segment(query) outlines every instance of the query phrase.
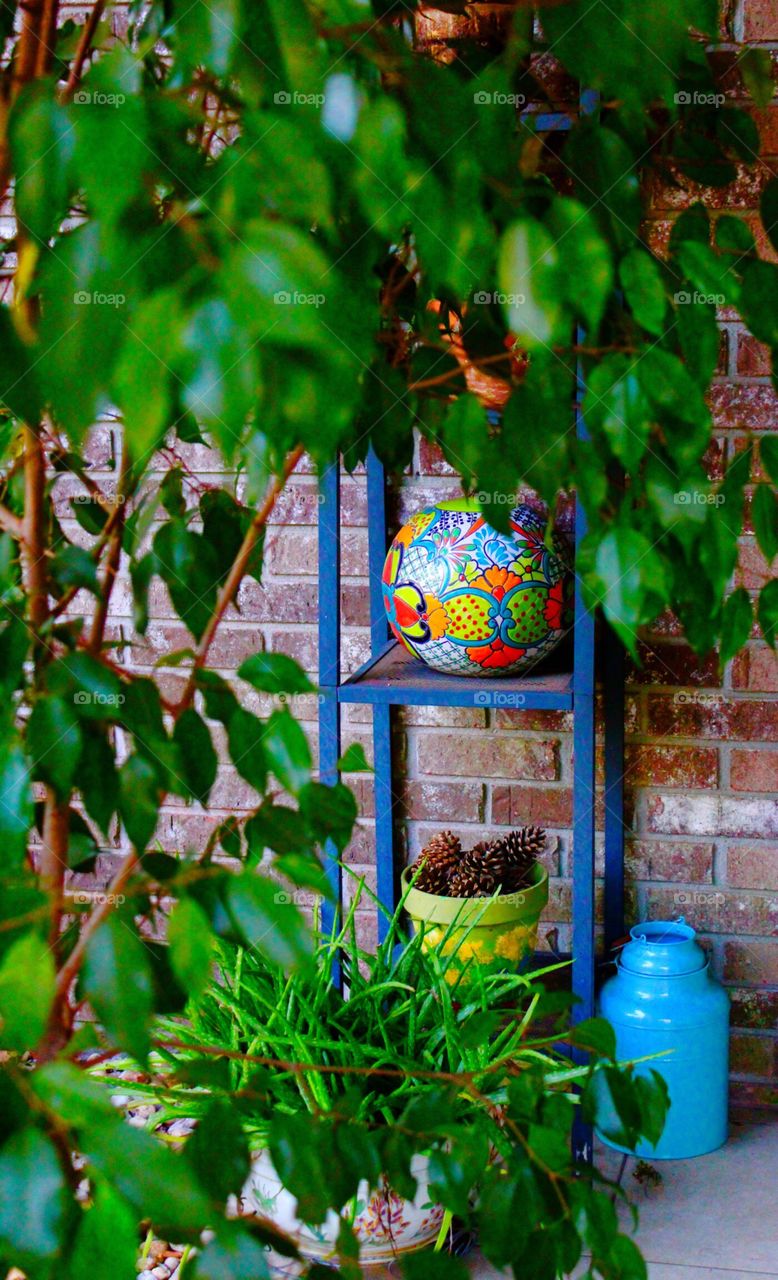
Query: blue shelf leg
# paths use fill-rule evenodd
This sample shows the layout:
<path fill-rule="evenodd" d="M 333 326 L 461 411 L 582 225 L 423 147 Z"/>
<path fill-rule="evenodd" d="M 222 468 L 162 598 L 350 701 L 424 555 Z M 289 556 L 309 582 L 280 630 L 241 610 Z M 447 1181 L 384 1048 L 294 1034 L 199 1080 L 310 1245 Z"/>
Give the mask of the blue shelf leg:
<path fill-rule="evenodd" d="M 319 774 L 321 782 L 333 786 L 339 778 L 337 763 L 341 755 L 340 708 L 337 693 L 340 676 L 340 495 L 339 459 L 321 474 L 318 537 L 319 583 Z M 325 935 L 331 931 L 342 900 L 342 875 L 336 846 L 329 840 L 324 849 L 327 873 L 337 905 L 325 901 L 322 913 L 322 928 Z"/>
<path fill-rule="evenodd" d="M 396 872 L 394 861 L 394 801 L 391 744 L 391 709 L 389 705 L 374 705 L 373 712 L 375 827 L 377 884 L 377 895 L 381 904 L 391 913 L 395 904 Z M 371 447 L 367 460 L 367 473 L 371 656 L 376 656 L 383 648 L 388 637 L 388 628 L 383 604 L 381 579 L 386 552 L 387 527 L 385 474 L 383 465 Z M 381 942 L 387 933 L 388 921 L 384 913 L 378 912 L 378 937 Z"/>
<path fill-rule="evenodd" d="M 572 947 L 572 989 L 577 1001 L 573 1010 L 573 1024 L 592 1016 L 595 1008 L 594 901 L 595 745 L 594 656 L 594 620 L 582 603 L 580 586 L 577 582 L 574 671 L 575 691 L 573 737 L 574 771 L 573 796 Z M 573 1133 L 573 1149 L 578 1160 L 591 1161 L 593 1153 L 591 1128 L 577 1112 Z M 574 1049 L 573 1056 L 575 1062 L 588 1062 L 588 1055 Z"/>
<path fill-rule="evenodd" d="M 605 805 L 604 828 L 605 850 L 605 952 L 624 934 L 624 825 L 623 814 L 624 792 L 624 689 L 625 651 L 617 635 L 610 627 L 606 627 L 603 645 L 604 652 L 603 677 L 604 696 L 605 774 Z"/>

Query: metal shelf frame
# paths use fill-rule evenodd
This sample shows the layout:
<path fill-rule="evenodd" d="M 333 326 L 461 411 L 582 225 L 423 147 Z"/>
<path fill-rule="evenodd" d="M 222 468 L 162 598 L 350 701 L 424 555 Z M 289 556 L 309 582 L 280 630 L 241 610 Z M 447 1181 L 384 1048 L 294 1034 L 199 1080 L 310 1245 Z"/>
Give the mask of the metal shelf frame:
<path fill-rule="evenodd" d="M 396 904 L 400 869 L 395 858 L 396 798 L 393 787 L 392 708 L 397 705 L 477 706 L 572 711 L 573 723 L 572 989 L 577 1000 L 573 1013 L 574 1023 L 591 1016 L 595 1010 L 596 953 L 595 948 L 595 619 L 584 603 L 579 575 L 575 577 L 575 609 L 570 670 L 562 671 L 545 666 L 526 677 L 448 677 L 432 672 L 390 638 L 382 598 L 382 570 L 391 535 L 387 527 L 386 482 L 383 465 L 371 449 L 366 463 L 371 658 L 344 681 L 341 672 L 340 462 L 335 459 L 320 477 L 319 542 L 319 592 L 320 778 L 331 785 L 338 779 L 342 707 L 349 703 L 372 705 L 373 723 L 377 897 L 390 912 Z M 624 703 L 624 658 L 622 644 L 610 629 L 603 625 L 602 682 L 604 713 L 604 764 L 605 948 L 623 935 L 624 899 L 623 847 Z M 592 1159 L 591 1131 L 579 1119 L 573 1143 L 580 1158 Z M 342 883 L 335 848 L 330 848 L 328 870 L 337 902 L 341 901 Z M 576 499 L 575 520 L 576 561 L 586 527 L 584 509 Z M 579 368 L 575 428 L 580 439 L 588 438 L 580 408 L 584 389 Z M 545 130 L 570 128 L 570 117 L 559 114 L 536 120 Z M 580 97 L 581 113 L 590 114 L 598 109 L 597 95 L 585 90 Z M 385 922 L 379 913 L 379 938 L 385 930 Z"/>

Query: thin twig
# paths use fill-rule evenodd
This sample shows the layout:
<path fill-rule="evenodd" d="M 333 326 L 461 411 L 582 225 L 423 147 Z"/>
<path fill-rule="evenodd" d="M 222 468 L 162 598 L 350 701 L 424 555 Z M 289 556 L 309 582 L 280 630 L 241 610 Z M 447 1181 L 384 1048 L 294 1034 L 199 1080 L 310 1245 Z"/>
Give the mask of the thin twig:
<path fill-rule="evenodd" d="M 106 0 L 97 0 L 94 5 L 84 25 L 65 87 L 62 94 L 63 100 L 68 101 L 79 86 L 83 74 L 86 61 L 91 49 L 92 41 L 106 5 Z"/>

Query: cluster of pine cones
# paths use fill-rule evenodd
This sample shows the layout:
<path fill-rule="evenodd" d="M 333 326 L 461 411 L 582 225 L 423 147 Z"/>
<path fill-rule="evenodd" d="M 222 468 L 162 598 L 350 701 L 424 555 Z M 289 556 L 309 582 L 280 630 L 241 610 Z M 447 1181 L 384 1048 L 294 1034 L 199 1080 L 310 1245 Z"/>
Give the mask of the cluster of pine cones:
<path fill-rule="evenodd" d="M 527 887 L 532 881 L 532 872 L 538 855 L 546 845 L 545 831 L 535 827 L 524 827 L 494 841 L 477 843 L 471 850 L 462 851 L 460 839 L 450 831 L 441 832 L 430 840 L 411 869 L 414 874 L 418 872 L 415 887 L 429 893 L 449 897 L 488 897 L 499 889 L 504 893 L 513 893 Z"/>

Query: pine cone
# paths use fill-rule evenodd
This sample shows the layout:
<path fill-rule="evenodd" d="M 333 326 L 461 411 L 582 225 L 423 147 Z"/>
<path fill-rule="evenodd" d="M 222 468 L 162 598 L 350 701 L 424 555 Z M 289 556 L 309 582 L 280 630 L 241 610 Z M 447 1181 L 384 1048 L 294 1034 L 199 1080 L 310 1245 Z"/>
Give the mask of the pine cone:
<path fill-rule="evenodd" d="M 497 883 L 487 863 L 487 859 L 492 849 L 492 844 L 485 842 L 480 842 L 462 855 L 457 871 L 449 879 L 449 897 L 488 897 L 496 890 Z"/>
<path fill-rule="evenodd" d="M 546 836 L 544 831 L 535 827 L 527 827 L 509 832 L 505 837 L 495 842 L 486 858 L 487 868 L 504 892 L 514 892 L 528 885 L 538 855 L 546 845 Z"/>
<path fill-rule="evenodd" d="M 442 896 L 447 896 L 449 876 L 459 867 L 461 851 L 461 843 L 458 837 L 450 831 L 444 831 L 432 837 L 422 851 L 417 862 L 412 868 L 412 872 L 420 871 L 415 886 L 423 891 Z"/>

